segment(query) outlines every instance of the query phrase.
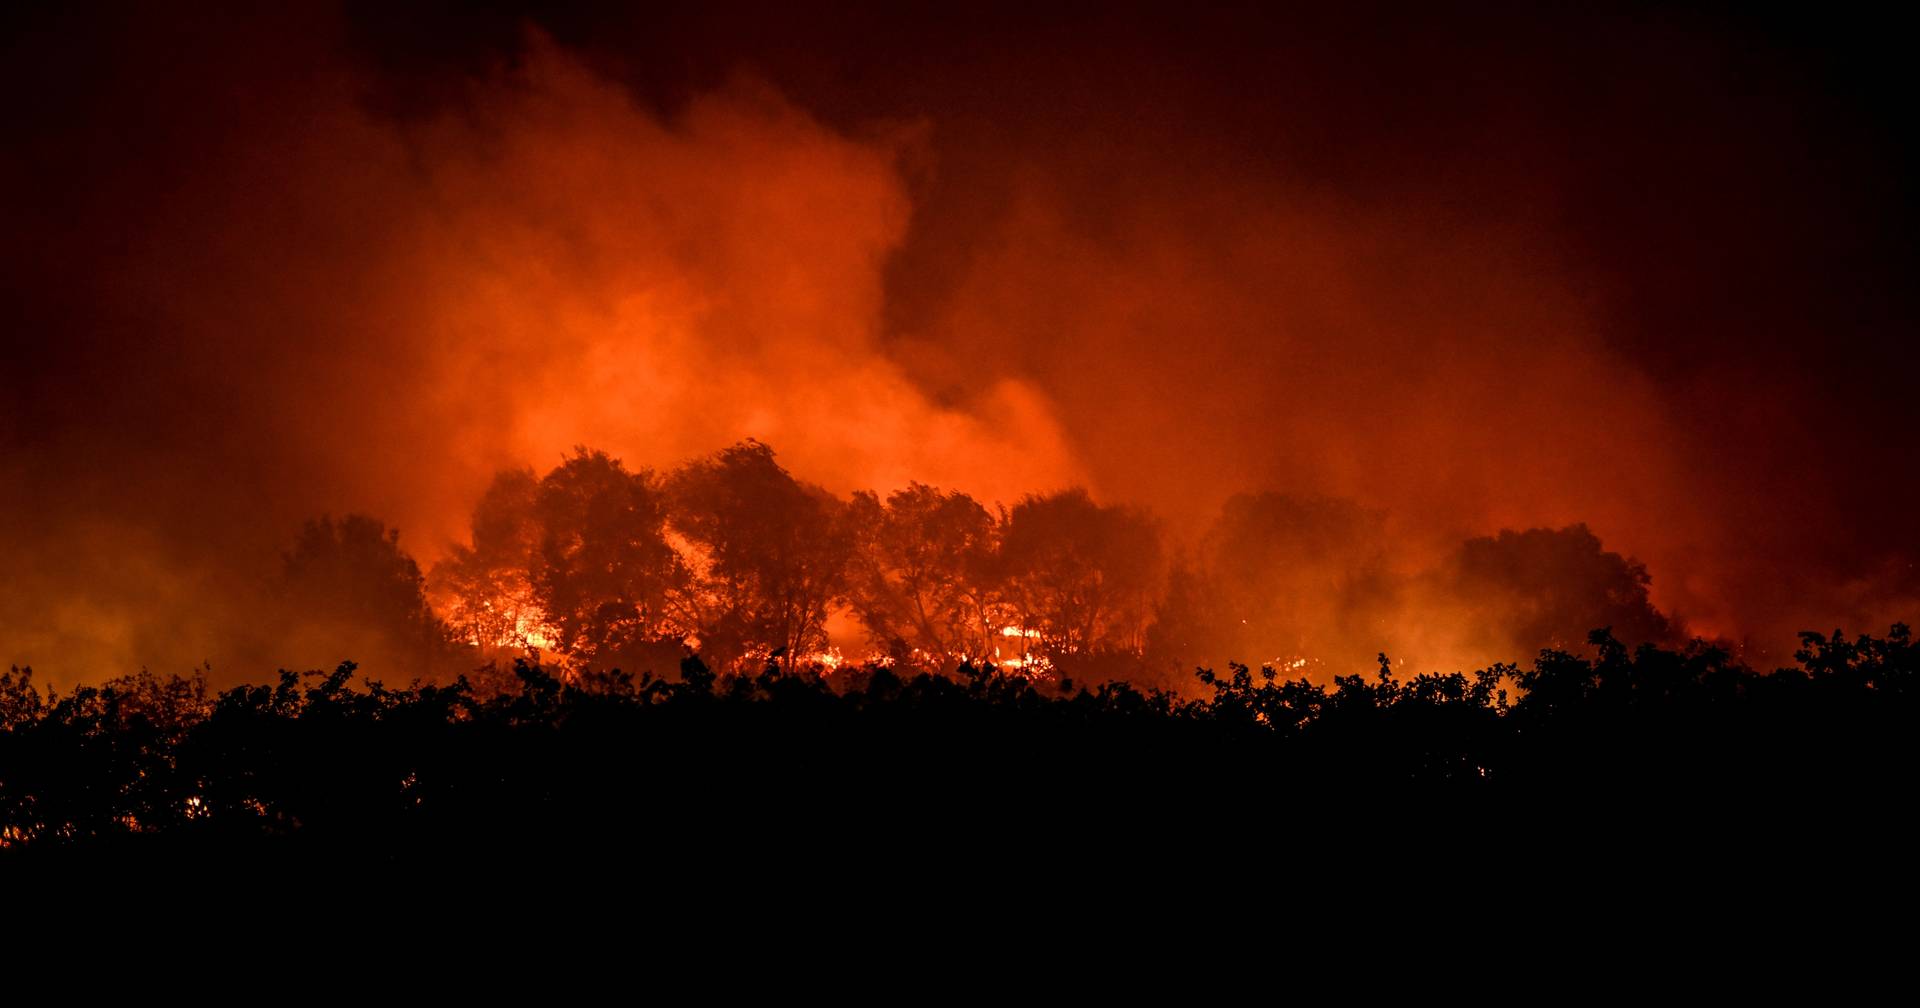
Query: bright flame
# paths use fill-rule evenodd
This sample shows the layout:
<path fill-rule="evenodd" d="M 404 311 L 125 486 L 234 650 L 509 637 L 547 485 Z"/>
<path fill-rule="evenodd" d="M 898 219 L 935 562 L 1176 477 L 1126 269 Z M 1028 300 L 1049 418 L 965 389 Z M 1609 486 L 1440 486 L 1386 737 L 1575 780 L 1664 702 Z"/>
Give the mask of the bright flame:
<path fill-rule="evenodd" d="M 466 628 L 465 643 L 475 647 L 543 650 L 556 650 L 559 646 L 559 630 L 537 605 L 508 598 L 480 602 L 477 613 L 457 605 L 449 613 L 449 621 Z"/>
<path fill-rule="evenodd" d="M 821 666 L 831 671 L 839 669 L 847 660 L 841 650 L 836 647 L 830 647 L 826 649 L 804 656 L 804 664 L 811 666 Z"/>

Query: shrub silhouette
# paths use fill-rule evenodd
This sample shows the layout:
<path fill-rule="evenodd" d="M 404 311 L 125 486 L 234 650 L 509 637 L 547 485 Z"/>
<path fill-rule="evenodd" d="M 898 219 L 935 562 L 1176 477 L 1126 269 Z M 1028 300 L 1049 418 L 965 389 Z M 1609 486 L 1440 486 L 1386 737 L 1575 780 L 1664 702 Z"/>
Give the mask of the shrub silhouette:
<path fill-rule="evenodd" d="M 1644 808 L 1779 808 L 1797 801 L 1887 803 L 1915 770 L 1913 681 L 1920 659 L 1908 628 L 1897 624 L 1886 637 L 1807 634 L 1796 667 L 1758 674 L 1711 646 L 1628 648 L 1604 630 L 1593 633 L 1594 659 L 1548 650 L 1528 666 L 1398 678 L 1384 654 L 1373 671 L 1320 684 L 1238 664 L 1197 672 L 1199 699 L 1117 683 L 1067 687 L 968 662 L 951 674 L 768 664 L 754 674 L 717 672 L 690 655 L 674 678 L 606 671 L 559 675 L 534 659 L 515 662 L 513 687 L 482 694 L 467 680 L 397 689 L 359 677 L 352 663 L 207 695 L 203 681 L 143 674 L 61 695 L 36 688 L 27 669 L 0 675 L 0 840 L 23 851 L 167 841 L 238 850 L 329 849 L 388 859 L 463 851 L 490 858 L 590 844 L 642 851 L 811 849 L 830 842 L 959 851 L 1064 831 L 1096 846 L 1233 820 L 1300 822 L 1312 810 L 1419 806 L 1515 817 L 1589 801 Z"/>

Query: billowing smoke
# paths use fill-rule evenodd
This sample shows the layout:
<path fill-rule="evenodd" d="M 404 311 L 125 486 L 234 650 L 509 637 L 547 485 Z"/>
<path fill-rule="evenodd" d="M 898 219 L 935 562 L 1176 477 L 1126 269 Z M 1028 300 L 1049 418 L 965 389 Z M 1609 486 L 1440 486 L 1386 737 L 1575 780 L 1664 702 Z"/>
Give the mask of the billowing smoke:
<path fill-rule="evenodd" d="M 577 444 L 659 471 L 751 436 L 773 445 L 793 473 L 840 495 L 924 482 L 996 503 L 1073 485 L 1164 517 L 1174 574 L 1212 571 L 1218 605 L 1261 610 L 1285 652 L 1218 655 L 1259 662 L 1321 644 L 1346 658 L 1397 647 L 1447 662 L 1484 662 L 1589 628 L 1557 625 L 1598 616 L 1647 636 L 1700 632 L 1780 646 L 1801 621 L 1885 622 L 1920 595 L 1906 554 L 1827 533 L 1832 555 L 1800 556 L 1797 527 L 1844 529 L 1869 512 L 1834 480 L 1799 484 L 1785 460 L 1816 442 L 1782 402 L 1778 360 L 1707 373 L 1652 367 L 1660 336 L 1622 336 L 1628 315 L 1549 209 L 1590 170 L 1522 127 L 1560 119 L 1517 102 L 1480 102 L 1478 138 L 1541 176 L 1493 194 L 1443 128 L 1365 114 L 1382 103 L 1295 41 L 1259 99 L 1299 141 L 1249 153 L 1230 120 L 1252 107 L 1219 81 L 1153 90 L 1207 62 L 1189 50 L 1142 56 L 1140 36 L 1041 32 L 1005 57 L 967 50 L 945 86 L 851 99 L 780 63 L 658 86 L 665 62 L 513 24 L 476 65 L 406 64 L 429 88 L 396 86 L 396 68 L 368 59 L 354 19 L 322 14 L 212 25 L 155 14 L 108 26 L 39 17 L 8 44 L 22 114 L 0 176 L 15 239 L 4 252 L 14 319 L 2 375 L 0 660 L 36 664 L 55 681 L 212 661 L 222 681 L 341 658 L 264 628 L 262 602 L 297 567 L 303 523 L 322 515 L 376 514 L 426 568 L 469 539 L 473 506 L 501 469 L 551 470 Z M 950 97 L 989 77 L 1033 100 L 987 109 Z M 1489 41 L 1490 75 L 1556 74 Z M 898 53 L 870 58 L 900 81 L 941 77 Z M 1727 289 L 1705 310 L 1744 320 Z M 1389 154 L 1348 149 L 1369 129 Z M 1389 47 L 1424 73 L 1435 57 Z"/>
<path fill-rule="evenodd" d="M 403 546 L 429 561 L 466 533 L 466 515 L 494 472 L 509 465 L 556 462 L 576 442 L 609 449 L 638 464 L 667 465 L 749 435 L 778 442 L 787 464 L 840 491 L 928 479 L 996 498 L 1083 478 L 1044 395 L 1018 378 L 991 373 L 965 404 L 936 404 L 878 349 L 883 264 L 902 239 L 911 209 L 895 166 L 910 135 L 850 139 L 826 130 L 764 87 L 743 84 L 660 118 L 537 37 L 521 63 L 474 82 L 461 111 L 408 122 L 381 116 L 358 101 L 362 82 L 317 56 L 315 66 L 220 65 L 165 103 L 186 134 L 156 145 L 158 180 L 132 182 L 83 225 L 130 247 L 78 253 L 88 274 L 61 277 L 89 315 L 69 332 L 49 318 L 42 341 L 87 339 L 92 347 L 28 347 L 60 381 L 28 396 L 41 411 L 10 474 L 20 518 L 8 604 L 10 658 L 60 669 L 201 661 L 323 661 L 324 655 L 260 641 L 235 654 L 233 636 L 250 621 L 251 582 L 310 515 L 351 510 L 372 513 L 405 531 Z M 276 53 L 304 53 L 298 40 L 281 38 Z"/>

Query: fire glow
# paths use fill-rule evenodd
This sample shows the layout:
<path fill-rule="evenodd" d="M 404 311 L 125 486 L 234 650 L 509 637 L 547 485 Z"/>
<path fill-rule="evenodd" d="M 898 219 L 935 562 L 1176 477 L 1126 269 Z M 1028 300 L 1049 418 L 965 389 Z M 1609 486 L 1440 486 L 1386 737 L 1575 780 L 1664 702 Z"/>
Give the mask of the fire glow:
<path fill-rule="evenodd" d="M 1642 80 L 1672 102 L 1594 89 L 1621 36 L 1548 29 L 1540 40 L 1585 39 L 1564 63 L 1508 53 L 1473 26 L 1443 25 L 1470 60 L 1392 44 L 1363 61 L 1296 24 L 1194 21 L 1205 54 L 1162 52 L 1165 26 L 1115 13 L 1114 38 L 1074 31 L 961 34 L 995 61 L 947 63 L 803 16 L 830 57 L 796 67 L 789 52 L 707 54 L 731 71 L 660 82 L 662 35 L 630 25 L 547 36 L 536 23 L 482 41 L 437 24 L 426 41 L 486 50 L 456 67 L 383 37 L 356 12 L 264 13 L 192 29 L 160 8 L 94 24 L 12 62 L 17 94 L 43 96 L 5 163 L 15 330 L 0 505 L 5 661 L 38 664 L 71 683 L 126 668 L 215 666 L 223 677 L 354 658 L 422 669 L 419 652 L 354 635 L 355 607 L 308 605 L 279 557 L 308 518 L 359 513 L 404 530 L 410 560 L 431 573 L 481 545 L 471 511 L 503 469 L 545 473 L 582 443 L 661 474 L 747 437 L 766 440 L 811 496 L 885 498 L 922 480 L 996 512 L 1080 486 L 1102 508 L 1138 509 L 1157 536 L 1123 580 L 1124 611 L 1082 622 L 982 596 L 964 617 L 896 611 L 785 613 L 808 633 L 739 643 L 740 597 L 675 528 L 666 537 L 689 579 L 607 611 L 632 659 L 658 666 L 678 650 L 845 665 L 982 661 L 1035 670 L 1111 654 L 1212 662 L 1266 657 L 1301 674 L 1365 668 L 1380 651 L 1423 670 L 1519 659 L 1607 624 L 1664 641 L 1699 634 L 1783 658 L 1805 625 L 1869 627 L 1911 617 L 1920 589 L 1905 506 L 1914 477 L 1879 454 L 1909 412 L 1882 384 L 1904 374 L 1907 331 L 1905 279 L 1857 269 L 1877 229 L 1909 234 L 1866 195 L 1908 183 L 1863 161 L 1872 139 L 1803 144 L 1797 103 L 1719 79 L 1720 42 L 1675 36 Z M 595 613 L 546 611 L 522 543 L 490 544 L 521 556 L 459 583 L 429 577 L 428 601 L 466 649 L 601 664 L 578 642 Z M 1023 546 L 1027 593 L 1048 565 L 1045 529 Z M 1423 85 L 1472 65 L 1458 108 Z M 842 65 L 873 74 L 869 89 L 811 75 Z M 902 581 L 895 555 L 864 591 Z M 955 25 L 913 37 L 944 53 Z M 1829 185 L 1836 166 L 1882 185 Z"/>

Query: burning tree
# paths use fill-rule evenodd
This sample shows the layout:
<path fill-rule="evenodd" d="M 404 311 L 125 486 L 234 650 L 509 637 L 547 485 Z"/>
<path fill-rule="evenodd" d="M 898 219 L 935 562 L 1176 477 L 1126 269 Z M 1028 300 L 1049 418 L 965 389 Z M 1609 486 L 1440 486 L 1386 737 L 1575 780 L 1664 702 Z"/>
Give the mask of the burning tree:
<path fill-rule="evenodd" d="M 535 597 L 559 632 L 559 645 L 579 663 L 637 671 L 639 663 L 677 658 L 678 645 L 686 630 L 674 617 L 669 598 L 687 582 L 687 569 L 666 538 L 666 502 L 649 469 L 633 472 L 605 453 L 582 448 L 540 481 L 533 505 L 541 535 L 532 580 Z"/>
<path fill-rule="evenodd" d="M 846 584 L 848 605 L 867 628 L 876 647 L 891 652 L 919 653 L 938 663 L 957 657 L 991 657 L 1003 606 L 994 564 L 1000 531 L 993 515 L 970 496 L 914 483 L 883 501 L 870 491 L 855 494 L 849 509 L 855 542 Z"/>
<path fill-rule="evenodd" d="M 435 592 L 460 638 L 482 648 L 557 650 L 576 666 L 639 668 L 677 663 L 684 631 L 669 600 L 687 582 L 687 569 L 666 539 L 664 499 L 650 471 L 633 472 L 607 453 L 581 449 L 539 480 L 526 468 L 500 472 L 474 513 L 472 545 L 459 548 L 433 572 Z"/>
<path fill-rule="evenodd" d="M 719 666 L 750 656 L 769 656 L 789 664 L 826 646 L 825 622 L 832 602 L 841 594 L 851 539 L 844 505 L 825 490 L 796 480 L 774 460 L 774 452 L 763 443 L 750 439 L 681 467 L 666 482 L 672 529 L 685 544 L 691 574 L 675 594 L 681 619 L 696 629 L 703 650 Z"/>
<path fill-rule="evenodd" d="M 429 579 L 429 592 L 457 639 L 479 648 L 550 649 L 558 644 L 559 631 L 548 622 L 546 612 L 534 594 L 533 573 L 538 564 L 541 530 L 535 512 L 538 481 L 530 468 L 506 469 L 497 475 L 474 510 L 471 521 L 471 544 L 455 546 L 449 557 L 435 566 Z"/>
<path fill-rule="evenodd" d="M 1020 626 L 1038 631 L 1042 646 L 1056 654 L 1138 649 L 1162 578 L 1163 554 L 1157 525 L 1144 513 L 1134 508 L 1098 505 L 1082 488 L 1023 499 L 1006 518 L 1000 561 L 1010 603 L 1021 616 Z"/>

